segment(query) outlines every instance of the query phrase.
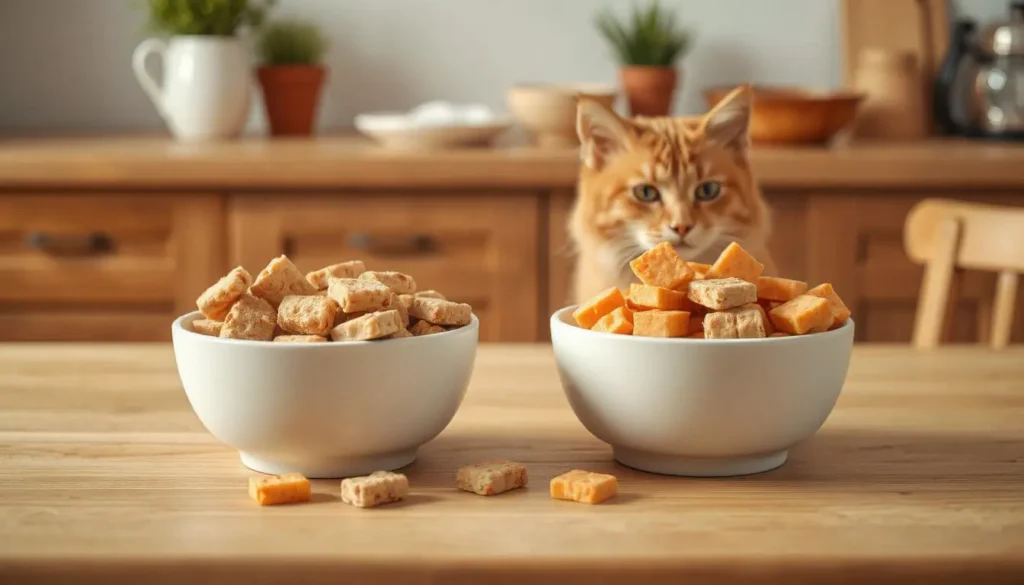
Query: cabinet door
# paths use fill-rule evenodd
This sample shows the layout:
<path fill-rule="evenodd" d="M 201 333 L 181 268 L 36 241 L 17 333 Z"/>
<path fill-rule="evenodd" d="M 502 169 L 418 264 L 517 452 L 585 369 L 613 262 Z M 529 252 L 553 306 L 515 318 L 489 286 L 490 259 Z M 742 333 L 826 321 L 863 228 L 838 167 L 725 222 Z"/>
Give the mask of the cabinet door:
<path fill-rule="evenodd" d="M 539 194 L 506 192 L 443 194 L 412 192 L 400 194 L 352 193 L 341 195 L 277 195 L 239 194 L 232 197 L 230 205 L 230 257 L 255 274 L 273 257 L 285 253 L 301 270 L 308 271 L 346 260 L 361 259 L 372 269 L 401 271 L 414 276 L 421 289 L 437 289 L 453 300 L 470 303 L 481 322 L 481 339 L 489 341 L 537 341 L 540 306 L 538 247 Z"/>
<path fill-rule="evenodd" d="M 0 195 L 0 289 L 0 340 L 88 340 L 111 341 L 167 340 L 170 336 L 170 323 L 175 316 L 195 309 L 194 299 L 223 273 L 225 267 L 223 200 L 211 194 L 72 194 L 30 193 Z"/>

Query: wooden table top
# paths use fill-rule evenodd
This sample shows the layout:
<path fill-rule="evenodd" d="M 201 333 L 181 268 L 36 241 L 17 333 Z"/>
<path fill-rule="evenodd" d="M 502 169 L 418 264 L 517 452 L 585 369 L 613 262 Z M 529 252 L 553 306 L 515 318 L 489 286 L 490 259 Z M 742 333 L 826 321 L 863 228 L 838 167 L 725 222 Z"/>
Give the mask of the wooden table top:
<path fill-rule="evenodd" d="M 338 135 L 306 139 L 265 140 L 260 138 L 207 144 L 177 143 L 168 138 L 120 136 L 99 138 L 15 139 L 0 142 L 0 189 L 37 188 L 195 189 L 199 188 L 253 190 L 270 189 L 489 188 L 542 188 L 571 189 L 577 180 L 579 160 L 577 149 L 550 150 L 527 147 L 433 151 L 396 151 L 384 149 L 357 137 Z M 919 187 L 989 189 L 1024 187 L 1024 144 L 952 140 L 928 140 L 923 142 L 862 144 L 836 148 L 755 146 L 750 157 L 759 180 L 764 188 L 844 188 Z"/>
<path fill-rule="evenodd" d="M 612 462 L 610 449 L 589 435 L 572 415 L 558 383 L 549 346 L 482 346 L 466 403 L 446 431 L 422 449 L 419 460 L 407 469 L 413 493 L 403 504 L 371 510 L 354 509 L 339 502 L 337 481 L 315 481 L 313 503 L 260 509 L 246 494 L 247 471 L 232 451 L 211 439 L 194 416 L 179 385 L 169 345 L 0 345 L 0 583 L 259 583 L 432 583 L 570 583 L 677 582 L 721 584 L 926 582 L 930 583 L 1024 583 L 1024 348 L 995 354 L 980 348 L 952 348 L 922 354 L 905 347 L 857 346 L 840 404 L 817 436 L 793 449 L 788 463 L 778 470 L 746 478 L 694 479 L 664 477 L 630 470 Z M 455 490 L 453 476 L 458 465 L 501 456 L 527 464 L 533 481 L 527 489 L 487 498 Z M 574 466 L 619 476 L 621 495 L 595 507 L 549 499 L 547 479 Z"/>

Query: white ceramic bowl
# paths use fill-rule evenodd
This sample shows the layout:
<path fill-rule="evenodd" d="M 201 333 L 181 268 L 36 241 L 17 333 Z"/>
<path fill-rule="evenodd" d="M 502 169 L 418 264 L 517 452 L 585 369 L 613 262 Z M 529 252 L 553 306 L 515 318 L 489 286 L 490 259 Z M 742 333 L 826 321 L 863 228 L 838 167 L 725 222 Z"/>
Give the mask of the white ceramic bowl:
<path fill-rule="evenodd" d="M 564 390 L 577 417 L 592 434 L 611 445 L 616 459 L 627 466 L 656 473 L 691 476 L 734 476 L 767 471 L 783 464 L 791 446 L 813 435 L 829 416 L 844 384 L 851 355 L 854 333 L 853 320 L 833 331 L 806 336 L 735 340 L 661 339 L 627 336 L 589 331 L 574 325 L 571 306 L 555 313 L 551 319 L 552 344 Z"/>
<path fill-rule="evenodd" d="M 511 116 L 496 116 L 488 122 L 441 125 L 410 125 L 407 114 L 382 112 L 356 115 L 354 123 L 357 130 L 385 147 L 400 150 L 428 150 L 487 146 L 501 134 L 510 128 L 513 122 Z"/>
<path fill-rule="evenodd" d="M 466 391 L 474 362 L 479 330 L 477 318 L 464 328 L 428 336 L 373 342 L 290 344 L 222 339 L 191 332 L 188 324 L 202 316 L 197 311 L 178 318 L 172 325 L 172 338 L 180 380 L 196 415 L 214 437 L 239 451 L 244 465 L 264 473 L 300 472 L 309 477 L 344 477 L 400 468 L 415 461 L 418 447 L 437 436 L 453 418 Z"/>

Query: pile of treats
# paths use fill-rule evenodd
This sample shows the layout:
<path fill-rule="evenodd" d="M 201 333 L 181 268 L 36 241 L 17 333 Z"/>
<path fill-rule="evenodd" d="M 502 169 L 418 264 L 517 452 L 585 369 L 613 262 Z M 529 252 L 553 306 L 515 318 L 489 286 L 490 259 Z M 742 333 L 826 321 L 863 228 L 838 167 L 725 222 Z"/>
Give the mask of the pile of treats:
<path fill-rule="evenodd" d="M 367 271 L 363 262 L 358 260 L 332 265 L 305 275 L 283 254 L 270 262 L 254 281 L 244 268 L 238 266 L 205 291 L 197 300 L 197 306 L 205 318 L 192 322 L 194 332 L 223 338 L 265 341 L 307 343 L 405 338 L 442 332 L 469 324 L 472 311 L 470 305 L 448 301 L 442 294 L 432 290 L 418 291 L 414 277 L 398 272 Z"/>
<path fill-rule="evenodd" d="M 629 264 L 641 283 L 632 283 L 627 295 L 617 288 L 607 289 L 577 309 L 572 316 L 580 327 L 595 331 L 647 337 L 680 337 L 724 339 L 779 337 L 822 332 L 839 327 L 849 319 L 851 312 L 828 283 L 809 289 L 807 282 L 761 275 L 765 267 L 734 241 L 722 253 L 713 265 L 685 262 L 670 244 L 663 243 L 651 249 Z"/>
<path fill-rule="evenodd" d="M 525 465 L 505 460 L 497 460 L 484 463 L 465 466 L 459 469 L 456 478 L 456 488 L 484 496 L 491 496 L 524 487 L 528 484 L 528 475 Z M 409 494 L 409 483 L 406 475 L 385 471 L 377 471 L 368 476 L 343 479 L 340 486 L 340 495 L 343 502 L 356 507 L 369 508 L 400 501 Z M 552 479 L 550 483 L 551 498 L 597 505 L 617 494 L 618 482 L 615 476 L 579 470 L 573 470 Z M 249 496 L 262 506 L 306 502 L 311 500 L 311 482 L 298 472 L 277 476 L 251 477 L 249 481 Z"/>

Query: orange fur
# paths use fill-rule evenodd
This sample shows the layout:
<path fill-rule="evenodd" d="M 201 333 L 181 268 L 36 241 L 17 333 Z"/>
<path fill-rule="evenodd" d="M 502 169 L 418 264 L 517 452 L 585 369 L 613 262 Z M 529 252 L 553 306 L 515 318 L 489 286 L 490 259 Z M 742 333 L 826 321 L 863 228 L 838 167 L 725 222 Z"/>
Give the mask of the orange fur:
<path fill-rule="evenodd" d="M 774 271 L 767 249 L 771 215 L 752 174 L 747 155 L 751 94 L 749 86 L 742 86 L 728 96 L 701 118 L 639 118 L 627 120 L 593 100 L 580 98 L 577 127 L 581 142 L 581 168 L 577 201 L 569 226 L 578 254 L 574 291 L 577 299 L 585 299 L 611 286 L 626 288 L 634 280 L 627 263 L 660 242 L 669 241 L 686 260 L 711 264 L 730 242 L 737 241 L 766 265 L 765 275 Z M 718 183 L 717 197 L 706 201 L 695 200 L 697 187 L 710 182 Z M 659 201 L 639 201 L 633 190 L 651 193 L 647 186 L 656 188 Z"/>

